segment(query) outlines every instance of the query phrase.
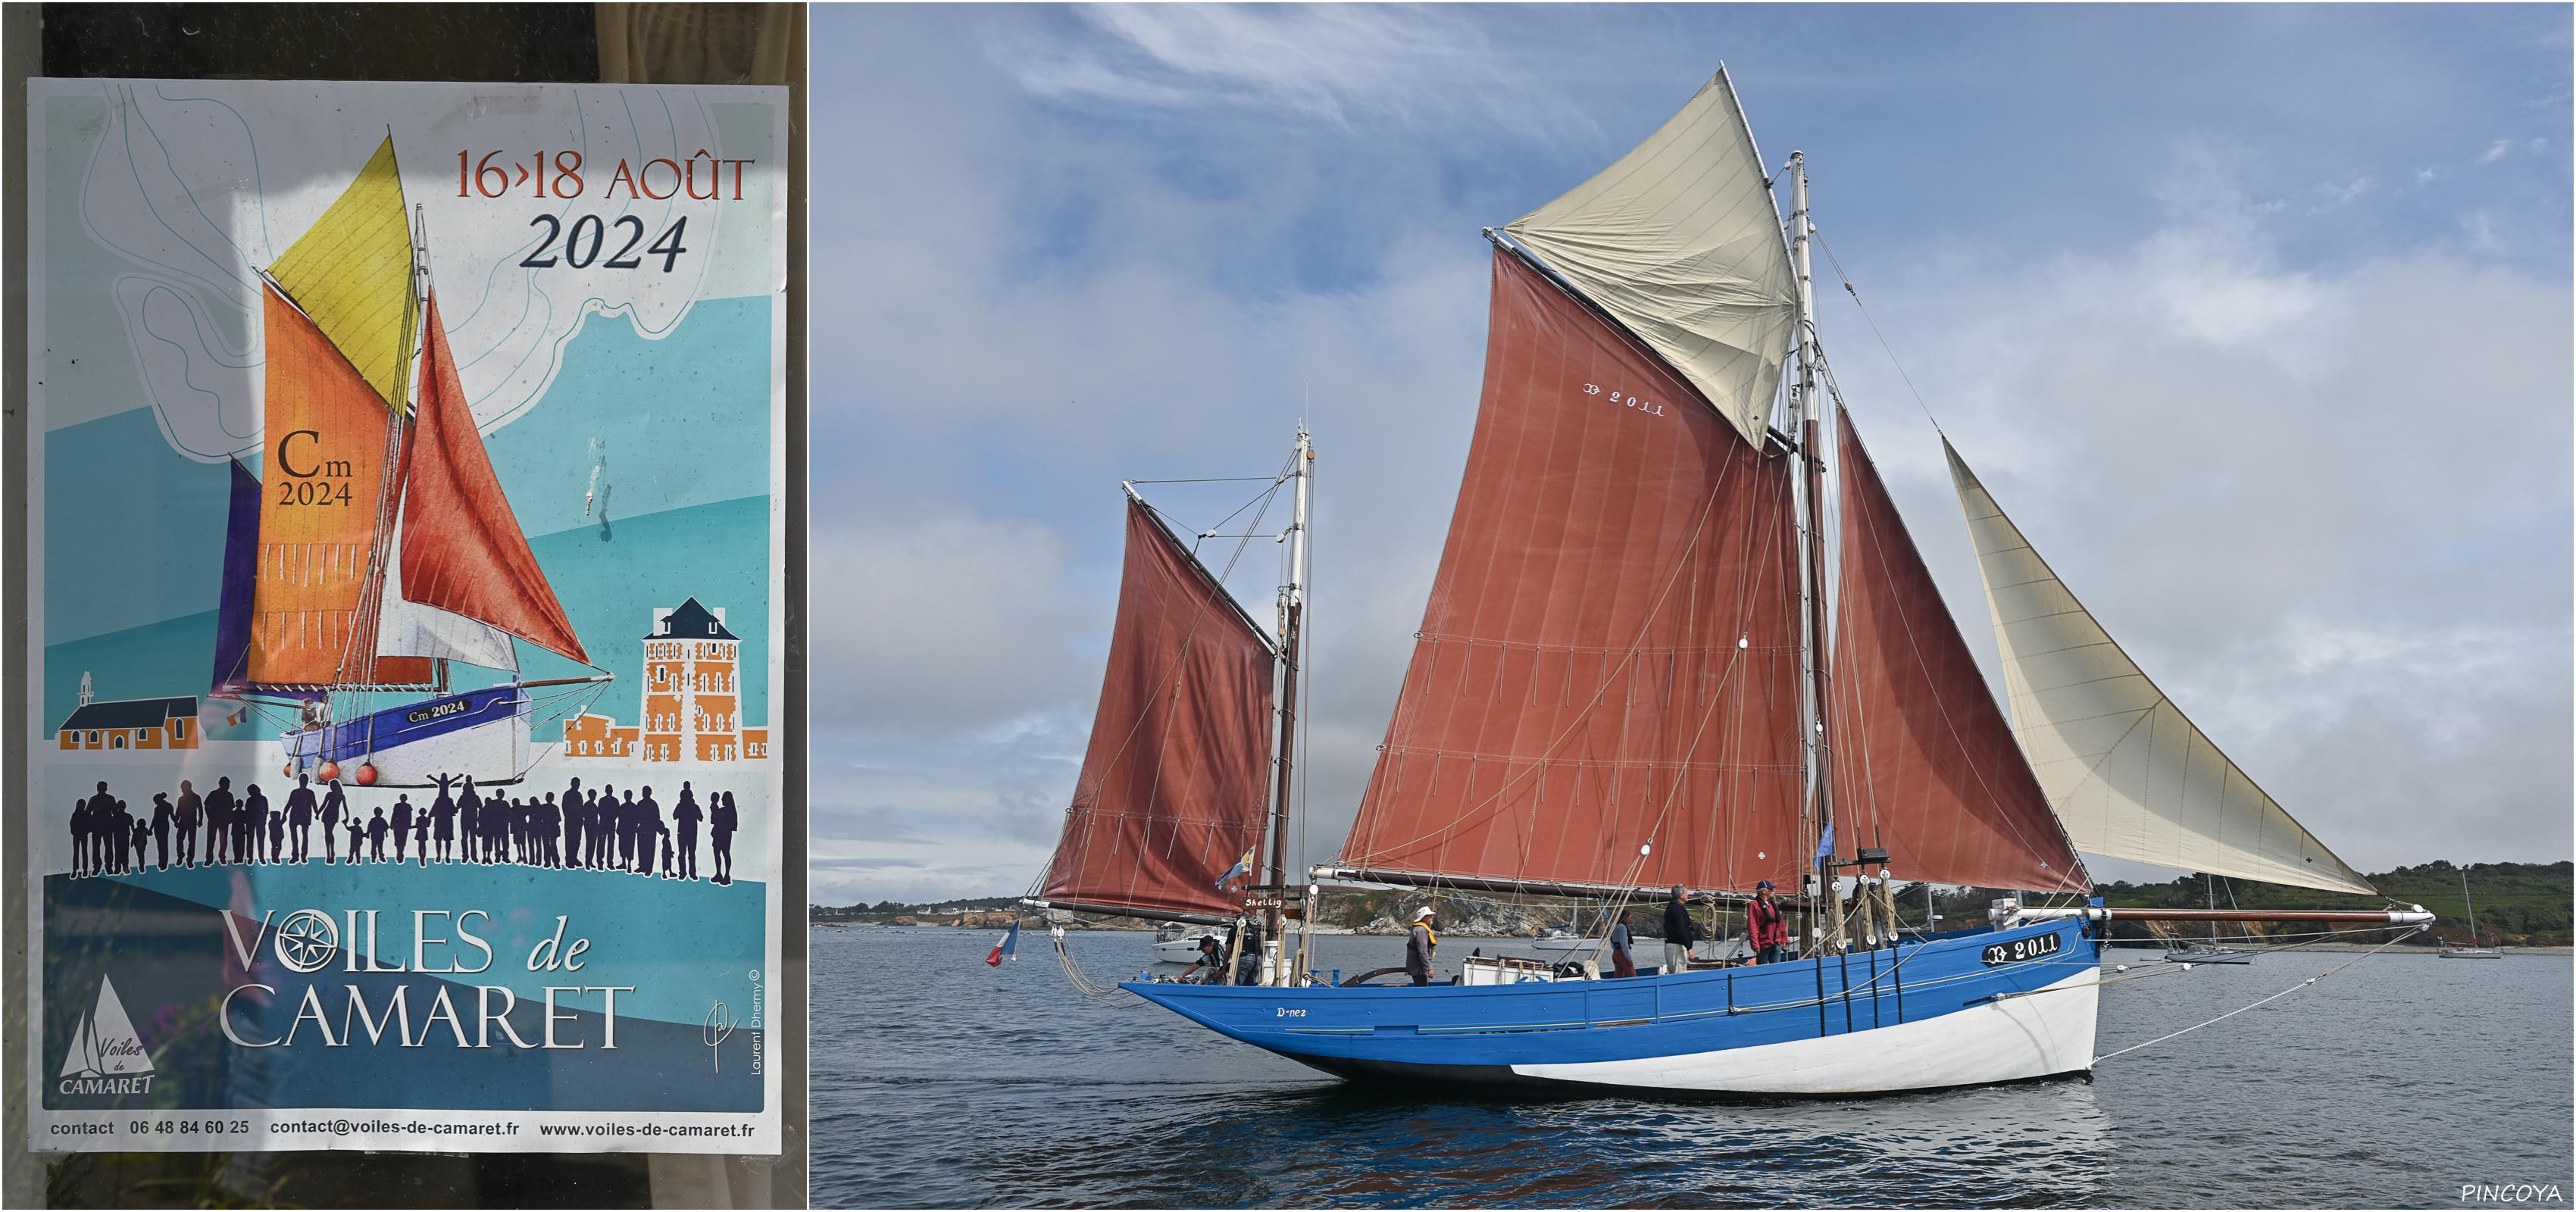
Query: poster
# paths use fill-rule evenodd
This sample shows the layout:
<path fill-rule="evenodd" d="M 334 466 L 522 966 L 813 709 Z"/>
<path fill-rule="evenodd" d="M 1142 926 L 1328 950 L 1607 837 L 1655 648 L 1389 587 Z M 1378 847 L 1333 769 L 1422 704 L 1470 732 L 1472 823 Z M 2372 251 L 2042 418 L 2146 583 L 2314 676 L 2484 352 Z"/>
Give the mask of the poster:
<path fill-rule="evenodd" d="M 785 454 L 786 91 L 749 87 L 34 80 L 30 100 L 30 505 L 28 812 L 31 1149 L 779 1152 L 779 1059 L 768 1054 L 770 975 L 778 969 Z"/>

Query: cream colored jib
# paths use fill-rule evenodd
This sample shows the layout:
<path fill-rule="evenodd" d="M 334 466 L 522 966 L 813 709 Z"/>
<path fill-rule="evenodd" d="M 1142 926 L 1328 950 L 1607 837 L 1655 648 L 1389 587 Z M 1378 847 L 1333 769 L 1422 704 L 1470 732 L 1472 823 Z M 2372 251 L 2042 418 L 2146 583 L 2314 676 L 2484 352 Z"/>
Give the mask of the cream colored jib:
<path fill-rule="evenodd" d="M 2060 581 L 1945 440 L 1945 450 L 1976 551 L 1999 644 L 2015 736 L 2077 850 L 2187 870 L 2321 889 L 2366 893 L 2375 891 L 2249 778 L 2157 688 Z"/>
<path fill-rule="evenodd" d="M 1796 284 L 1762 162 L 1723 70 L 1652 136 L 1595 177 L 1502 230 L 1633 332 L 1696 386 L 1749 441 L 1761 445 L 1796 321 Z"/>

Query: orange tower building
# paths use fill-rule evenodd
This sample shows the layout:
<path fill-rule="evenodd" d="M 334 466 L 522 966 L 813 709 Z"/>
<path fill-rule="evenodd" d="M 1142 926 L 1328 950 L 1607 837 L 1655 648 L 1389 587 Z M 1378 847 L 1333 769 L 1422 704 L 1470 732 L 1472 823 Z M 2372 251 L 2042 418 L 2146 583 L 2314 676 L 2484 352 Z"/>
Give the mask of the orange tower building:
<path fill-rule="evenodd" d="M 692 596 L 677 608 L 655 608 L 644 640 L 641 719 L 635 727 L 619 728 L 611 718 L 584 713 L 566 721 L 566 756 L 616 756 L 651 762 L 730 762 L 768 757 L 766 727 L 745 727 L 739 717 L 739 638 L 726 628 L 723 607 L 708 609 Z"/>

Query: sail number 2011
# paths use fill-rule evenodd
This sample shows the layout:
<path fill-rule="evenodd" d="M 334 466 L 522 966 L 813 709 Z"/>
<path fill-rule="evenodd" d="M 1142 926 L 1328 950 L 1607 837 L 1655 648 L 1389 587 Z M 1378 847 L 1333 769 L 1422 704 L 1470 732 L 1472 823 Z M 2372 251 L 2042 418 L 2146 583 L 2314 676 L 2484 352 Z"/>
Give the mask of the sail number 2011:
<path fill-rule="evenodd" d="M 1982 961 L 1988 967 L 2022 962 L 2057 953 L 2061 950 L 2061 932 L 2052 932 L 2006 943 L 1990 945 L 1983 948 Z"/>
<path fill-rule="evenodd" d="M 1606 389 L 1595 383 L 1585 383 L 1581 393 L 1590 396 L 1607 396 L 1609 402 L 1637 410 L 1646 415 L 1664 415 L 1663 404 L 1650 402 L 1632 393 L 1614 389 Z"/>

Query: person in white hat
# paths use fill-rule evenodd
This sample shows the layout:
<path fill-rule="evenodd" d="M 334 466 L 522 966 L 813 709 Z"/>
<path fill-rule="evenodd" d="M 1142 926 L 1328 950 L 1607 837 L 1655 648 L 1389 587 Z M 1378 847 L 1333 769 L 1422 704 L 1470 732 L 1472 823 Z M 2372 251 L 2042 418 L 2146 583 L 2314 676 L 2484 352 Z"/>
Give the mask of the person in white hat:
<path fill-rule="evenodd" d="M 1436 909 L 1426 905 L 1417 911 L 1409 936 L 1406 951 L 1405 968 L 1414 986 L 1428 985 L 1433 969 L 1433 960 L 1437 945 L 1436 928 Z"/>

